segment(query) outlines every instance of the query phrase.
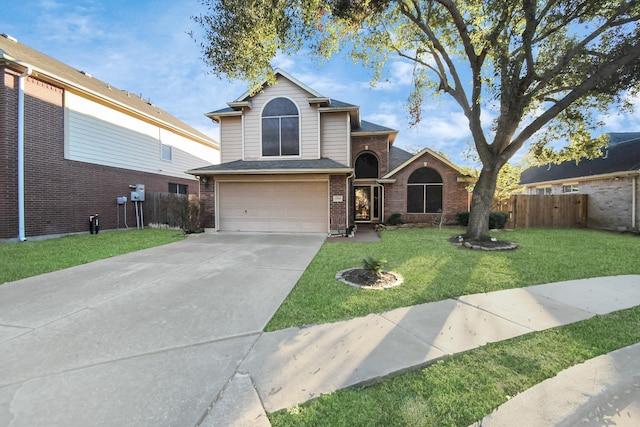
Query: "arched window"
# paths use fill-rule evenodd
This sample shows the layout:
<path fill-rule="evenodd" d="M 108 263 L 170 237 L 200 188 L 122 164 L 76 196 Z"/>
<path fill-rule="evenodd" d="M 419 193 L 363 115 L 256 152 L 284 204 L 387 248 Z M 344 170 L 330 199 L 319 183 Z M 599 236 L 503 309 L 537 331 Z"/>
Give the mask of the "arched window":
<path fill-rule="evenodd" d="M 297 107 L 291 100 L 284 98 L 275 98 L 267 103 L 262 112 L 262 156 L 296 156 L 300 154 L 300 144 L 299 113 Z"/>
<path fill-rule="evenodd" d="M 362 178 L 378 178 L 378 160 L 376 156 L 370 153 L 363 153 L 356 159 L 355 166 L 355 177 L 359 179 Z"/>
<path fill-rule="evenodd" d="M 407 213 L 436 213 L 443 208 L 443 182 L 441 176 L 435 169 L 424 167 L 414 171 L 410 176 L 408 181 L 407 198 Z"/>

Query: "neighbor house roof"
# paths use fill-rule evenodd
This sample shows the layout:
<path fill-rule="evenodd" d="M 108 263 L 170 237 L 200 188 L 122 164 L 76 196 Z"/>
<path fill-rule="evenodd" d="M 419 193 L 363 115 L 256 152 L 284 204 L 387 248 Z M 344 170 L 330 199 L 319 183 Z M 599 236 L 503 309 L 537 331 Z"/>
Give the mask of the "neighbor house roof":
<path fill-rule="evenodd" d="M 623 175 L 636 174 L 640 173 L 640 133 L 611 133 L 608 146 L 602 148 L 602 157 L 594 159 L 582 159 L 577 163 L 573 160 L 566 161 L 559 164 L 551 164 L 529 168 L 521 173 L 520 185 L 536 184 L 575 179 L 615 174 Z"/>
<path fill-rule="evenodd" d="M 20 43 L 10 36 L 3 33 L 0 37 L 0 65 L 22 72 L 29 68 L 34 76 L 52 84 L 110 106 L 110 107 L 136 116 L 141 119 L 168 129 L 208 146 L 219 149 L 219 145 L 217 141 L 192 127 L 139 96 L 133 93 L 115 88 L 109 84 L 95 78 L 85 71 L 81 71 Z"/>
<path fill-rule="evenodd" d="M 202 176 L 207 175 L 240 174 L 286 174 L 309 173 L 352 173 L 352 168 L 330 159 L 324 158 L 319 159 L 305 160 L 274 160 L 244 161 L 240 160 L 216 165 L 212 165 L 187 171 L 189 174 Z"/>

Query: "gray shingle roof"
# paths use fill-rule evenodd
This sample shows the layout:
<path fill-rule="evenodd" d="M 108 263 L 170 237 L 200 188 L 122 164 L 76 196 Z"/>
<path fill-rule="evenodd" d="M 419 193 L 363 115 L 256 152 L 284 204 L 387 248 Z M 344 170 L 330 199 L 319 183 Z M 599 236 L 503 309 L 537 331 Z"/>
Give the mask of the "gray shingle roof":
<path fill-rule="evenodd" d="M 384 126 L 379 125 L 363 120 L 361 120 L 359 127 L 352 129 L 352 133 L 374 133 L 372 132 L 390 133 L 396 132 L 398 131 Z"/>
<path fill-rule="evenodd" d="M 392 171 L 413 157 L 414 155 L 400 148 L 391 145 L 389 153 L 389 171 Z"/>
<path fill-rule="evenodd" d="M 221 174 L 244 173 L 282 173 L 286 172 L 291 173 L 299 172 L 328 171 L 334 171 L 337 173 L 350 172 L 352 169 L 345 165 L 330 159 L 322 158 L 323 159 L 303 160 L 275 160 L 243 161 L 241 160 L 203 167 L 188 171 L 188 173 L 195 175 L 208 175 Z"/>
<path fill-rule="evenodd" d="M 528 168 L 521 175 L 520 184 L 528 184 L 591 176 L 621 172 L 640 170 L 640 133 L 611 133 L 609 145 L 603 149 L 603 156 L 594 160 L 583 159 L 577 164 L 574 160 L 564 162 L 557 165 L 554 164 Z"/>
<path fill-rule="evenodd" d="M 157 121 L 165 123 L 175 128 L 192 135 L 214 146 L 220 146 L 217 141 L 180 120 L 146 100 L 135 94 L 127 91 L 118 89 L 92 76 L 44 54 L 16 41 L 11 40 L 4 36 L 0 36 L 0 64 L 17 62 L 22 65 L 34 67 L 35 73 L 40 73 L 44 76 L 63 83 L 81 90 L 86 90 L 108 101 L 114 102 Z"/>
<path fill-rule="evenodd" d="M 330 105 L 326 108 L 357 108 L 358 106 L 356 105 L 337 100 L 333 99 L 330 99 Z"/>

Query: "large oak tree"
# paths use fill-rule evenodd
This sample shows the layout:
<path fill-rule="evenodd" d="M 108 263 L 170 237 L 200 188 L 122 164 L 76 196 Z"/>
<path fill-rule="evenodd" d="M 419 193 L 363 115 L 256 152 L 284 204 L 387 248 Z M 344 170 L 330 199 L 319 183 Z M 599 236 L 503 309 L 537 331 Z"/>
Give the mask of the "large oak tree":
<path fill-rule="evenodd" d="M 372 68 L 374 82 L 384 76 L 386 62 L 400 58 L 413 62 L 413 90 L 408 96 L 408 106 L 413 122 L 420 121 L 421 106 L 430 93 L 445 94 L 453 98 L 465 114 L 482 168 L 474 190 L 467 237 L 475 240 L 488 238 L 488 220 L 499 171 L 528 140 L 535 155 L 548 161 L 596 156 L 603 141 L 590 137 L 598 114 L 613 105 L 623 105 L 625 97 L 638 94 L 640 64 L 639 1 L 609 0 L 323 0 L 203 0 L 208 12 L 193 18 L 205 29 L 200 41 L 204 58 L 217 75 L 249 81 L 255 91 L 265 81 L 274 82 L 271 60 L 279 53 L 294 54 L 304 49 L 324 59 L 345 48 L 355 59 Z M 483 109 L 491 108 L 494 118 L 483 124 Z M 556 141 L 566 142 L 565 147 L 558 147 Z"/>

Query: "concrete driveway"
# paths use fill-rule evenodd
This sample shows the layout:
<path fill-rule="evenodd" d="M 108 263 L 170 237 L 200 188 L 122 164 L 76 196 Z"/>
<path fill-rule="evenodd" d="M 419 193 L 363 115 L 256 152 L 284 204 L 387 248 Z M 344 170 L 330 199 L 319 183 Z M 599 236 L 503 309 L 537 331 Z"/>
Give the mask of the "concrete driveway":
<path fill-rule="evenodd" d="M 260 335 L 263 328 L 295 284 L 324 241 L 324 235 L 290 235 L 207 233 L 174 243 L 6 284 L 0 286 L 0 426 L 86 426 L 90 425 L 137 426 L 195 426 L 206 418 L 209 408 L 230 380 Z"/>

